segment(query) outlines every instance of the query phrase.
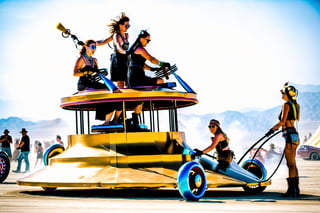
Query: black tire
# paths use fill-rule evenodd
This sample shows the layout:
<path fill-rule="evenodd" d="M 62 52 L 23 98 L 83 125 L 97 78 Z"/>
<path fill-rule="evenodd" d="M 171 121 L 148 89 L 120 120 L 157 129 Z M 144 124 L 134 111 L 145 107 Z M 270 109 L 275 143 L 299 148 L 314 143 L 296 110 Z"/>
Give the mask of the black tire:
<path fill-rule="evenodd" d="M 319 154 L 315 152 L 314 152 L 310 154 L 310 160 L 319 160 Z"/>
<path fill-rule="evenodd" d="M 10 163 L 8 155 L 4 152 L 0 151 L 0 183 L 2 183 L 7 177 L 10 171 Z"/>
<path fill-rule="evenodd" d="M 58 187 L 42 187 L 44 191 L 55 191 L 57 188 Z"/>
<path fill-rule="evenodd" d="M 241 168 L 243 168 L 248 171 L 257 176 L 259 179 L 264 180 L 266 177 L 266 171 L 262 163 L 256 159 L 252 160 L 249 160 L 245 161 Z M 244 191 L 249 194 L 257 194 L 263 192 L 266 188 L 266 186 L 254 185 L 252 186 L 243 186 Z"/>

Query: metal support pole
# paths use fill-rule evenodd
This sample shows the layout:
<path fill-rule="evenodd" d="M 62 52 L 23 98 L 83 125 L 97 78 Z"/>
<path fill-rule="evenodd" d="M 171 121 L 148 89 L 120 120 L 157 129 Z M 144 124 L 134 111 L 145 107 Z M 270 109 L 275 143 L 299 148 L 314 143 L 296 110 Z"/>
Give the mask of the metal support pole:
<path fill-rule="evenodd" d="M 126 132 L 126 112 L 125 105 L 125 101 L 122 101 L 122 112 L 123 124 L 124 132 Z"/>
<path fill-rule="evenodd" d="M 89 135 L 90 133 L 90 123 L 89 116 L 90 118 L 89 113 L 89 109 L 87 112 L 87 130 Z"/>
<path fill-rule="evenodd" d="M 75 111 L 76 123 L 75 121 L 76 125 L 76 134 L 78 134 L 78 112 L 76 109 Z"/>

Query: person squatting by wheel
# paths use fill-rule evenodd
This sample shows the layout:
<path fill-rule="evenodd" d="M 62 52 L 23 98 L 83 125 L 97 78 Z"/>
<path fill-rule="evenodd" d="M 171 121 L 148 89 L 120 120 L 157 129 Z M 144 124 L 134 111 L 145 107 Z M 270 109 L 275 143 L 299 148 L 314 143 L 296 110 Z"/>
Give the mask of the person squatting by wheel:
<path fill-rule="evenodd" d="M 214 136 L 215 137 L 211 137 L 211 143 L 207 148 L 202 151 L 195 149 L 196 153 L 195 152 L 195 156 L 200 156 L 205 153 L 207 153 L 211 151 L 215 148 L 218 154 L 218 161 L 219 163 L 216 169 L 216 170 L 220 169 L 224 171 L 228 168 L 230 163 L 232 162 L 234 155 L 233 151 L 230 150 L 228 144 L 229 144 L 229 140 L 227 136 L 222 130 L 220 126 L 220 122 L 218 120 L 212 119 L 211 119 L 208 127 L 210 131 Z"/>
<path fill-rule="evenodd" d="M 287 178 L 288 188 L 287 192 L 281 195 L 284 197 L 297 197 L 300 195 L 298 171 L 296 163 L 296 150 L 299 145 L 300 141 L 299 139 L 299 135 L 295 127 L 295 121 L 300 119 L 300 107 L 296 100 L 297 99 L 298 91 L 294 86 L 289 86 L 288 82 L 284 84 L 284 88 L 280 90 L 281 94 L 282 94 L 282 98 L 285 102 L 282 107 L 282 110 L 279 116 L 280 121 L 267 132 L 266 135 L 268 137 L 274 133 L 274 132 L 281 127 L 286 144 L 285 145 L 285 150 L 284 152 L 289 172 L 289 177 Z"/>

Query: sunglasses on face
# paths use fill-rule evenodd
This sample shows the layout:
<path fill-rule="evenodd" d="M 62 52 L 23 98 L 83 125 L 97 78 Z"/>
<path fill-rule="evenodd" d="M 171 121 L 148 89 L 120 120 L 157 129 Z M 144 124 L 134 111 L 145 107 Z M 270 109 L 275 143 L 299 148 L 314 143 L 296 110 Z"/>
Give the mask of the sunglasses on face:
<path fill-rule="evenodd" d="M 148 44 L 151 40 L 150 39 L 146 39 L 146 40 Z"/>
<path fill-rule="evenodd" d="M 131 25 L 124 25 L 125 28 L 129 29 Z"/>
<path fill-rule="evenodd" d="M 216 126 L 214 125 L 209 125 L 208 128 L 214 128 Z"/>
<path fill-rule="evenodd" d="M 91 45 L 88 47 L 92 50 L 96 50 L 96 45 Z"/>

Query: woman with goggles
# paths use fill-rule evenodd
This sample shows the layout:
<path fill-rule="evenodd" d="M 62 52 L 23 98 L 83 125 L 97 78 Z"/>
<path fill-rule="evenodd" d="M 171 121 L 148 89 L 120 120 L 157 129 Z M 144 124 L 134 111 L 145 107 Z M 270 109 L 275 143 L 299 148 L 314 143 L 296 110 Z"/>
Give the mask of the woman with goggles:
<path fill-rule="evenodd" d="M 90 88 L 97 89 L 103 89 L 107 88 L 105 84 L 96 81 L 92 78 L 92 74 L 98 69 L 98 63 L 97 59 L 93 57 L 96 49 L 96 42 L 93 40 L 87 40 L 83 46 L 80 52 L 80 56 L 77 60 L 74 67 L 74 76 L 79 77 L 78 84 L 78 91 L 86 90 Z M 113 104 L 102 104 L 97 108 L 96 115 L 96 120 L 104 120 L 104 123 L 101 125 L 109 125 L 111 120 L 113 116 L 114 111 L 116 110 L 112 123 L 117 123 L 121 113 L 121 105 Z"/>
<path fill-rule="evenodd" d="M 284 197 L 297 197 L 300 195 L 299 182 L 298 171 L 296 163 L 296 151 L 298 146 L 300 142 L 299 135 L 295 127 L 295 121 L 299 120 L 300 116 L 300 107 L 296 100 L 297 98 L 298 92 L 296 88 L 292 86 L 288 86 L 288 82 L 284 84 L 284 88 L 280 91 L 282 95 L 282 98 L 285 102 L 282 107 L 282 110 L 279 116 L 279 122 L 270 129 L 266 134 L 267 137 L 271 136 L 276 129 L 282 128 L 283 136 L 286 143 L 284 152 L 289 172 L 289 177 L 287 178 L 288 188 L 287 192 L 281 195 Z"/>

